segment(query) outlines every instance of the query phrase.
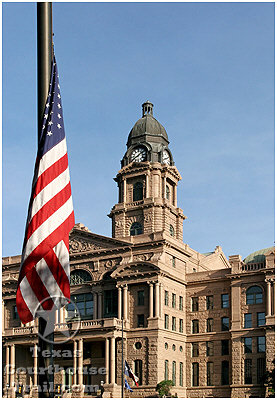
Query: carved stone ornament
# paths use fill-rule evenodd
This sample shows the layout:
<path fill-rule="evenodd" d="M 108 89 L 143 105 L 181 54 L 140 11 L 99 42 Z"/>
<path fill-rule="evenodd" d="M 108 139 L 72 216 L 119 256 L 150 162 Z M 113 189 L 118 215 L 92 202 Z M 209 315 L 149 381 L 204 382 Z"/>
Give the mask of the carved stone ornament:
<path fill-rule="evenodd" d="M 90 243 L 85 241 L 82 239 L 71 239 L 69 242 L 69 246 L 70 254 L 75 253 L 84 252 L 88 251 L 101 249 L 101 246 L 94 243 Z"/>
<path fill-rule="evenodd" d="M 123 227 L 124 223 L 123 224 L 123 220 L 118 220 L 115 222 L 115 226 L 119 228 L 119 227 Z"/>
<path fill-rule="evenodd" d="M 133 257 L 133 261 L 149 261 L 153 255 L 153 253 L 147 253 L 149 254 L 144 254 L 134 255 Z"/>
<path fill-rule="evenodd" d="M 147 222 L 152 221 L 152 214 L 148 213 L 149 214 L 144 215 L 144 221 Z"/>

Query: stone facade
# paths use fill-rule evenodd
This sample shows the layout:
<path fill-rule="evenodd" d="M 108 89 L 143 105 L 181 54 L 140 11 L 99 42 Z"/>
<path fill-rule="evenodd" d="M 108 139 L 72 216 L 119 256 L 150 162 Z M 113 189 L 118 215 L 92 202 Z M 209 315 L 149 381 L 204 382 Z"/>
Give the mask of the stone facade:
<path fill-rule="evenodd" d="M 128 382 L 134 391 L 133 397 L 152 397 L 157 395 L 155 388 L 160 381 L 171 378 L 175 384 L 170 393 L 179 397 L 263 397 L 268 394 L 260 379 L 264 371 L 273 369 L 275 311 L 274 307 L 275 249 L 271 248 L 243 261 L 239 255 L 230 256 L 228 260 L 219 245 L 212 253 L 202 254 L 183 243 L 183 222 L 186 218 L 177 204 L 177 185 L 181 178 L 168 147 L 168 139 L 165 130 L 153 117 L 153 105 L 147 101 L 143 106 L 143 116 L 130 132 L 127 151 L 122 160 L 122 167 L 115 179 L 118 186 L 118 202 L 108 214 L 112 221 L 112 238 L 97 235 L 81 224 L 76 224 L 70 234 L 71 295 L 81 314 L 79 322 L 64 308 L 56 312 L 55 331 L 55 385 L 60 385 L 63 397 L 78 397 L 93 396 L 104 381 L 104 397 L 122 397 L 122 360 L 126 360 L 139 379 L 138 388 L 129 377 Z M 3 258 L 3 301 L 2 305 L 3 361 L 3 396 L 13 397 L 19 384 L 23 386 L 23 397 L 37 397 L 38 389 L 37 359 L 38 331 L 37 320 L 23 326 L 16 313 L 15 298 L 21 256 Z M 62 332 L 68 328 L 74 333 L 65 344 Z M 124 397 L 131 397 L 130 393 L 124 388 Z"/>

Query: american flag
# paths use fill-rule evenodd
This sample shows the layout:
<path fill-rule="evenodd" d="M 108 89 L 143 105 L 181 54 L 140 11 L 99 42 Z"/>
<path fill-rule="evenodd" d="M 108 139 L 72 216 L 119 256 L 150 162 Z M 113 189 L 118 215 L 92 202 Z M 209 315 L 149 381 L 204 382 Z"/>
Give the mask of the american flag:
<path fill-rule="evenodd" d="M 56 61 L 54 56 L 52 66 L 49 94 L 46 103 L 42 129 L 39 142 L 27 219 L 18 284 L 16 299 L 18 314 L 23 324 L 32 321 L 37 316 L 37 311 L 43 310 L 51 310 L 55 306 L 59 308 L 67 304 L 70 297 L 69 236 L 70 231 L 74 225 L 74 217 L 68 163 L 59 81 Z"/>

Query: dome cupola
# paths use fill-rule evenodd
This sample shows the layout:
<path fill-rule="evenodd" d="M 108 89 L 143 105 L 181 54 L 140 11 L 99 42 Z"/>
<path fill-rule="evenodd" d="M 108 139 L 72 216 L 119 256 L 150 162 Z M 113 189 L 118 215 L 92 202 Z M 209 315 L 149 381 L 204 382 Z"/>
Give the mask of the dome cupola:
<path fill-rule="evenodd" d="M 121 162 L 123 167 L 131 162 L 140 162 L 145 161 L 166 163 L 170 165 L 174 165 L 172 155 L 168 148 L 169 141 L 167 133 L 165 129 L 153 116 L 153 104 L 149 101 L 147 101 L 142 104 L 142 116 L 134 125 L 129 134 L 127 144 L 127 150 Z"/>

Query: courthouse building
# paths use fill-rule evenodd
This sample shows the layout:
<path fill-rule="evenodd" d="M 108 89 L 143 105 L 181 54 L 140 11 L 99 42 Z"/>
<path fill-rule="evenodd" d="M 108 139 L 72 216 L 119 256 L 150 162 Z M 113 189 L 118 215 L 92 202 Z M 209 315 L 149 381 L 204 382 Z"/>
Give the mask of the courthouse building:
<path fill-rule="evenodd" d="M 153 104 L 147 101 L 143 105 L 143 114 L 130 131 L 126 151 L 115 179 L 118 187 L 118 203 L 114 205 L 109 214 L 112 224 L 112 238 L 93 233 L 82 224 L 76 224 L 70 235 L 71 296 L 81 315 L 80 323 L 71 305 L 56 312 L 55 339 L 57 351 L 54 364 L 60 366 L 55 375 L 55 383 L 65 385 L 61 389 L 64 397 L 82 397 L 93 396 L 92 389 L 104 381 L 104 397 L 121 397 L 122 359 L 122 334 L 123 338 L 123 356 L 139 379 L 138 387 L 127 377 L 128 382 L 134 391 L 131 395 L 125 390 L 125 397 L 155 397 L 157 382 L 169 379 L 175 382 L 170 394 L 180 397 L 266 397 L 267 390 L 261 379 L 266 370 L 274 368 L 274 326 L 275 320 L 274 297 L 275 267 L 275 247 L 259 250 L 242 260 L 240 255 L 225 256 L 220 246 L 216 246 L 213 252 L 201 254 L 183 242 L 183 223 L 186 218 L 177 201 L 177 186 L 182 177 L 174 163 L 166 130 L 153 116 Z M 38 329 L 36 320 L 23 326 L 18 318 L 15 299 L 20 260 L 20 256 L 3 258 L 3 301 L 2 305 L 3 359 L 3 380 L 4 394 L 12 397 L 19 383 L 24 397 L 37 397 L 38 375 L 33 367 L 37 367 Z M 68 328 L 72 335 L 67 343 L 58 343 L 66 338 L 62 332 Z"/>

